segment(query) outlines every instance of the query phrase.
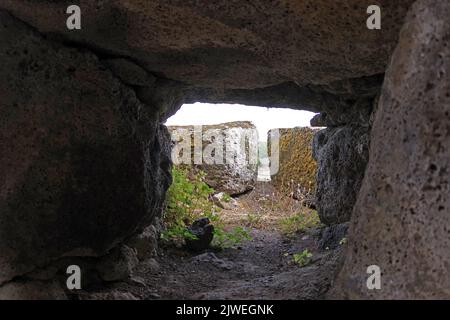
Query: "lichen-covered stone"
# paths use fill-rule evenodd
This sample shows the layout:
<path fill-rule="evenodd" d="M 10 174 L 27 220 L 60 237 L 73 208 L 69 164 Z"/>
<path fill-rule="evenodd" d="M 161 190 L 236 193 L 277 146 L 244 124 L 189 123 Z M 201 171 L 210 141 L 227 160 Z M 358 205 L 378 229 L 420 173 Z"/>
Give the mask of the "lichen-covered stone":
<path fill-rule="evenodd" d="M 258 163 L 258 136 L 256 128 L 252 123 L 243 121 L 245 122 L 233 122 L 214 125 L 207 125 L 196 128 L 195 126 L 172 126 L 168 127 L 175 145 L 172 158 L 180 156 L 180 165 L 187 166 L 198 172 L 199 171 L 206 173 L 205 182 L 216 191 L 224 192 L 230 195 L 237 195 L 253 189 L 257 179 Z M 198 152 L 194 149 L 194 144 L 198 142 L 199 147 Z M 190 154 L 182 154 L 184 149 Z M 187 141 L 187 148 L 183 145 Z M 201 143 L 198 139 L 202 139 Z"/>
<path fill-rule="evenodd" d="M 415 4 L 402 31 L 399 43 L 389 66 L 372 129 L 369 163 L 350 224 L 347 255 L 343 269 L 333 289 L 332 297 L 360 299 L 450 299 L 450 148 L 450 2 L 435 0 L 419 0 Z M 366 270 L 369 265 L 379 265 L 381 273 L 381 290 L 368 290 L 366 283 L 368 276 Z"/>
<path fill-rule="evenodd" d="M 277 129 L 279 132 L 278 172 L 271 176 L 272 184 L 280 191 L 297 199 L 302 200 L 309 205 L 315 205 L 316 176 L 317 172 L 317 164 L 312 155 L 312 144 L 315 130 L 307 127 L 299 127 L 288 129 Z M 270 142 L 273 129 L 268 134 L 268 141 Z M 269 142 L 269 152 L 271 151 Z"/>

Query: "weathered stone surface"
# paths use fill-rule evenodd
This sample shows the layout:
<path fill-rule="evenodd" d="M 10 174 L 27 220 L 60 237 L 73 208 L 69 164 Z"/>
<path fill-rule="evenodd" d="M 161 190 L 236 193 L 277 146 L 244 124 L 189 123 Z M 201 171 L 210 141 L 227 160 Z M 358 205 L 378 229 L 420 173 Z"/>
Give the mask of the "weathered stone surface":
<path fill-rule="evenodd" d="M 118 57 L 111 67 L 123 81 L 140 86 L 136 89 L 139 99 L 152 106 L 156 117 L 169 117 L 184 102 L 238 103 L 271 107 L 287 107 L 326 113 L 341 122 L 341 113 L 345 113 L 355 105 L 355 101 L 376 95 L 381 85 L 386 64 L 393 49 L 406 11 L 414 0 L 398 1 L 383 0 L 378 3 L 389 14 L 383 15 L 383 32 L 370 30 L 365 27 L 367 17 L 366 10 L 372 1 L 349 0 L 344 3 L 331 3 L 326 0 L 312 0 L 275 2 L 260 0 L 249 4 L 233 1 L 198 2 L 192 1 L 153 1 L 149 3 L 132 0 L 96 3 L 87 0 L 81 1 L 83 28 L 74 32 L 65 29 L 66 4 L 47 0 L 37 3 L 24 0 L 1 0 L 0 6 L 54 39 L 68 41 L 100 53 Z M 147 78 L 151 73 L 165 79 L 155 79 L 156 85 L 151 85 Z"/>
<path fill-rule="evenodd" d="M 325 224 L 330 225 L 337 224 L 349 221 L 362 181 L 368 159 L 369 135 L 369 128 L 358 126 L 343 126 L 328 128 L 317 132 L 314 137 L 313 146 L 313 155 L 317 162 L 318 169 L 317 174 L 316 206 L 321 220 Z"/>
<path fill-rule="evenodd" d="M 58 282 L 54 281 L 47 282 L 41 281 L 29 281 L 25 282 L 19 281 L 13 281 L 15 282 L 10 282 L 0 287 L 0 300 L 63 300 L 68 299 L 64 291 Z"/>
<path fill-rule="evenodd" d="M 360 99 L 347 107 L 343 110 L 339 108 L 333 108 L 325 107 L 323 112 L 313 117 L 310 122 L 312 127 L 333 127 L 350 125 L 367 127 L 371 122 L 371 118 L 373 113 L 374 103 L 374 96 L 375 98 L 380 91 L 376 91 L 372 97 Z"/>
<path fill-rule="evenodd" d="M 321 216 L 329 225 L 348 220 L 367 160 L 367 134 L 371 123 L 370 102 L 376 96 L 406 12 L 414 0 L 380 0 L 383 16 L 381 32 L 365 29 L 366 9 L 372 1 L 289 0 L 278 2 L 259 0 L 244 4 L 240 1 L 145 1 L 129 0 L 107 1 L 81 1 L 83 28 L 75 32 L 65 29 L 67 3 L 59 1 L 0 0 L 0 7 L 30 26 L 26 26 L 4 13 L 0 13 L 0 283 L 25 274 L 45 279 L 53 276 L 51 267 L 38 275 L 31 272 L 63 256 L 97 256 L 103 254 L 146 225 L 160 212 L 165 190 L 170 182 L 167 132 L 159 124 L 185 102 L 201 101 L 241 103 L 275 107 L 291 107 L 321 112 L 315 124 L 331 127 L 318 135 L 319 189 L 324 205 Z M 389 71 L 375 120 L 370 164 L 354 211 L 349 240 L 349 256 L 335 288 L 335 297 L 416 298 L 449 298 L 449 197 L 449 82 L 449 5 L 446 1 L 418 0 L 406 26 Z M 297 271 L 274 284 L 285 294 L 285 289 L 325 292 L 329 286 L 307 281 L 310 274 Z M 36 287 L 34 281 L 20 285 L 13 281 L 0 288 L 5 297 L 35 297 Z M 382 290 L 368 292 L 365 287 L 366 267 L 371 264 L 379 264 L 383 272 Z M 239 292 L 248 298 L 245 285 Z"/>
<path fill-rule="evenodd" d="M 26 274 L 25 277 L 29 279 L 36 280 L 47 281 L 52 279 L 55 278 L 61 266 L 57 264 L 52 264 L 50 265 L 43 267 L 45 268 L 40 268 L 36 269 L 31 272 Z"/>
<path fill-rule="evenodd" d="M 214 235 L 214 226 L 210 222 L 209 218 L 200 218 L 192 223 L 192 226 L 188 227 L 188 231 L 190 231 L 195 237 L 195 239 L 191 239 L 187 238 L 185 240 L 187 248 L 194 251 L 201 251 L 209 248 L 211 242 L 212 242 Z"/>
<path fill-rule="evenodd" d="M 160 213 L 166 189 L 170 183 L 170 140 L 165 128 L 154 121 L 149 123 L 148 108 L 137 99 L 134 92 L 117 80 L 93 54 L 82 50 L 66 48 L 47 40 L 4 12 L 0 12 L 0 97 L 0 283 L 30 271 L 62 256 L 100 256 L 141 227 L 149 224 L 154 216 Z"/>
<path fill-rule="evenodd" d="M 138 259 L 137 254 L 135 250 L 125 245 L 123 245 L 118 248 L 113 249 L 109 254 L 102 258 L 96 266 L 96 270 L 97 270 L 101 279 L 105 281 L 114 281 L 125 280 L 132 276 L 134 270 L 138 264 Z"/>
<path fill-rule="evenodd" d="M 127 246 L 136 250 L 136 253 L 139 260 L 145 260 L 152 257 L 156 256 L 157 252 L 158 244 L 159 234 L 157 230 L 154 225 L 150 225 L 141 233 L 132 237 L 132 238 L 127 241 Z"/>
<path fill-rule="evenodd" d="M 277 129 L 279 133 L 279 157 L 278 161 L 279 165 L 278 170 L 275 174 L 271 176 L 272 184 L 279 190 L 300 200 L 305 201 L 306 204 L 315 205 L 316 176 L 317 172 L 317 164 L 315 160 L 312 156 L 312 143 L 315 130 L 307 127 L 302 128 L 301 127 L 289 129 Z M 268 134 L 270 143 L 270 137 L 273 131 L 271 130 Z M 268 150 L 272 150 L 269 146 Z"/>
<path fill-rule="evenodd" d="M 234 198 L 230 197 L 224 193 L 222 192 L 218 192 L 220 193 L 217 193 L 212 196 L 212 200 L 216 206 L 217 205 L 220 208 L 228 210 L 231 210 L 239 206 L 237 202 Z"/>
<path fill-rule="evenodd" d="M 163 267 L 165 267 L 166 266 L 161 266 L 154 258 L 150 258 L 140 262 L 136 269 L 136 272 L 142 274 L 148 274 L 153 273 L 153 274 L 157 272 Z"/>
<path fill-rule="evenodd" d="M 304 86 L 308 84 L 322 84 L 328 86 L 323 89 L 346 93 L 354 82 L 348 79 L 365 77 L 383 73 L 396 42 L 399 30 L 408 8 L 414 0 L 381 0 L 377 2 L 383 9 L 383 31 L 374 31 L 366 29 L 367 9 L 374 2 L 369 0 L 350 0 L 338 2 L 326 0 L 289 0 L 276 2 L 260 0 L 244 3 L 240 1 L 204 1 L 168 0 L 146 1 L 128 0 L 93 2 L 89 0 L 78 1 L 83 13 L 82 29 L 75 32 L 68 30 L 65 26 L 67 3 L 54 1 L 1 0 L 0 6 L 44 33 L 58 36 L 66 40 L 118 56 L 129 57 L 147 70 L 159 73 L 170 79 L 205 87 L 254 89 L 290 82 Z M 357 81 L 356 90 L 360 89 L 362 81 Z"/>
<path fill-rule="evenodd" d="M 121 58 L 119 59 L 106 59 L 102 61 L 104 62 L 113 73 L 125 83 L 133 86 L 146 87 L 150 87 L 154 85 L 156 81 L 156 78 L 148 73 L 148 72 L 137 65 L 126 59 Z"/>
<path fill-rule="evenodd" d="M 350 298 L 384 298 L 407 299 L 429 298 L 450 299 L 450 233 L 450 148 L 450 5 L 449 1 L 419 0 L 415 4 L 402 31 L 399 43 L 388 69 L 371 135 L 370 160 L 358 199 L 354 209 L 350 227 L 348 255 L 343 269 L 333 291 L 333 297 Z M 378 265 L 382 270 L 381 290 L 366 290 L 366 267 L 374 264 Z"/>
<path fill-rule="evenodd" d="M 319 243 L 318 242 L 320 250 L 333 250 L 337 248 L 347 242 L 346 238 L 348 229 L 348 223 L 343 223 L 341 224 L 333 225 L 329 227 L 325 228 L 321 231 Z"/>
<path fill-rule="evenodd" d="M 220 192 L 224 192 L 230 195 L 237 195 L 253 189 L 257 179 L 258 164 L 257 159 L 258 148 L 257 141 L 258 137 L 256 127 L 250 122 L 233 122 L 214 125 L 207 125 L 197 129 L 193 126 L 172 126 L 168 127 L 175 145 L 172 158 L 181 164 L 206 173 L 205 182 L 215 190 Z M 203 148 L 203 152 L 199 152 L 193 147 L 198 141 L 199 151 Z M 185 154 L 182 150 L 190 152 Z M 199 156 L 198 161 L 196 154 Z"/>
<path fill-rule="evenodd" d="M 131 293 L 118 290 L 119 289 L 113 289 L 108 291 L 100 292 L 91 292 L 84 294 L 79 294 L 79 299 L 82 300 L 138 300 L 138 298 Z"/>

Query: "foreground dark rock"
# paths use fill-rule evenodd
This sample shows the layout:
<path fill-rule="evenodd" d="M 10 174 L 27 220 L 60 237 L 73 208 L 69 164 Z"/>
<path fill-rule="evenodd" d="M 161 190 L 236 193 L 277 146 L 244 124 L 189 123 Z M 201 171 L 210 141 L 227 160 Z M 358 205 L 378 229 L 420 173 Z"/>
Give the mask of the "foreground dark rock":
<path fill-rule="evenodd" d="M 422 0 L 416 2 L 402 31 L 400 40 L 389 67 L 372 130 L 370 156 L 368 167 L 351 220 L 348 251 L 345 264 L 331 296 L 343 298 L 387 298 L 404 299 L 431 298 L 450 299 L 450 279 L 449 275 L 450 251 L 449 229 L 450 221 L 450 184 L 449 180 L 450 164 L 450 74 L 450 19 L 450 3 L 445 1 Z M 382 273 L 381 290 L 368 290 L 365 285 L 367 277 L 366 267 L 374 264 L 380 267 Z"/>
<path fill-rule="evenodd" d="M 165 192 L 170 182 L 170 140 L 165 128 L 154 122 L 146 122 L 148 108 L 137 99 L 133 91 L 114 77 L 95 56 L 85 51 L 67 48 L 49 41 L 6 13 L 0 11 L 0 74 L 1 82 L 0 134 L 1 152 L 0 159 L 1 177 L 0 214 L 0 284 L 63 256 L 100 256 L 150 222 L 161 212 Z"/>
<path fill-rule="evenodd" d="M 338 224 L 327 227 L 322 230 L 320 235 L 320 239 L 318 245 L 321 250 L 333 250 L 341 246 L 346 244 L 348 240 L 347 237 L 348 227 L 348 223 L 341 223 L 343 224 Z"/>
<path fill-rule="evenodd" d="M 353 207 L 359 192 L 368 159 L 369 137 L 369 127 L 357 126 L 349 126 L 331 127 L 320 131 L 316 133 L 313 141 L 313 155 L 317 162 L 317 178 L 316 205 L 321 221 L 328 225 L 338 224 L 349 221 Z"/>
<path fill-rule="evenodd" d="M 186 246 L 189 250 L 196 251 L 202 251 L 208 249 L 214 237 L 214 226 L 210 222 L 209 218 L 201 218 L 201 219 L 194 221 L 192 225 L 187 229 L 196 239 L 185 238 Z"/>

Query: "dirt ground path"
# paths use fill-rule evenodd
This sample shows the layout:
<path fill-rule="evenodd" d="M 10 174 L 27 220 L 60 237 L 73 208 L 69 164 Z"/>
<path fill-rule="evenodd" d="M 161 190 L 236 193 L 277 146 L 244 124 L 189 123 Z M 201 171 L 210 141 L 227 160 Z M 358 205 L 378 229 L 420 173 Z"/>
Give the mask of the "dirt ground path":
<path fill-rule="evenodd" d="M 251 192 L 238 198 L 236 208 L 229 210 L 223 210 L 221 214 L 230 226 L 244 226 L 248 228 L 252 239 L 244 242 L 236 247 L 220 250 L 211 250 L 201 253 L 192 253 L 180 248 L 163 248 L 157 261 L 161 267 L 158 271 L 140 275 L 151 288 L 152 294 L 141 298 L 178 299 L 321 299 L 328 289 L 339 260 L 340 250 L 321 251 L 318 245 L 321 229 L 311 230 L 288 237 L 278 230 L 279 221 L 305 208 L 299 203 L 290 199 L 280 197 L 269 183 L 261 183 Z M 304 251 L 305 249 L 312 253 L 311 261 L 307 266 L 301 267 L 293 261 L 293 255 Z"/>
<path fill-rule="evenodd" d="M 302 208 L 301 204 L 286 198 L 281 198 L 268 183 L 262 183 L 253 191 L 238 198 L 235 208 L 220 212 L 230 227 L 239 225 L 247 227 L 252 239 L 245 241 L 234 247 L 220 250 L 211 249 L 200 253 L 193 253 L 183 248 L 161 247 L 158 256 L 142 264 L 130 281 L 113 284 L 109 289 L 117 298 L 157 299 L 322 299 L 330 286 L 340 260 L 342 247 L 335 250 L 320 250 L 319 245 L 322 229 L 317 228 L 288 237 L 278 229 L 279 222 Z M 308 265 L 301 267 L 293 261 L 294 254 L 302 252 L 307 249 L 312 255 Z"/>
<path fill-rule="evenodd" d="M 320 299 L 327 290 L 333 275 L 336 258 L 336 251 L 321 253 L 317 250 L 317 244 L 313 237 L 305 235 L 299 239 L 293 240 L 285 239 L 272 231 L 263 231 L 255 229 L 251 232 L 253 239 L 244 243 L 241 247 L 228 249 L 218 252 L 209 251 L 198 255 L 189 254 L 184 251 L 166 251 L 165 255 L 158 262 L 166 267 L 158 273 L 143 277 L 158 285 L 153 288 L 157 298 L 166 299 Z M 312 263 L 303 268 L 293 263 L 292 255 L 305 249 L 310 250 L 313 254 Z"/>

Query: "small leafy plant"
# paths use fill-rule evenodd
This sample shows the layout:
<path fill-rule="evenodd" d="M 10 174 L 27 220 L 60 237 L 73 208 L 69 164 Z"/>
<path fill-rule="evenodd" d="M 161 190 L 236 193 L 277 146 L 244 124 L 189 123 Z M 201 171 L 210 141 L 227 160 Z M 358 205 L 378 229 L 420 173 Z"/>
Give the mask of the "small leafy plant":
<path fill-rule="evenodd" d="M 294 254 L 293 256 L 293 260 L 295 264 L 300 265 L 298 266 L 303 267 L 309 264 L 313 255 L 308 249 L 305 249 L 303 252 Z"/>
<path fill-rule="evenodd" d="M 292 236 L 300 232 L 304 232 L 310 229 L 322 226 L 320 220 L 316 210 L 310 210 L 310 211 L 298 213 L 290 217 L 284 219 L 280 221 L 280 228 L 282 232 L 288 236 Z"/>
<path fill-rule="evenodd" d="M 212 245 L 221 248 L 227 248 L 246 240 L 252 239 L 244 228 L 240 227 L 235 228 L 230 231 L 225 231 L 225 227 L 218 214 L 220 210 L 211 200 L 211 196 L 215 191 L 205 183 L 205 173 L 201 172 L 194 172 L 186 168 L 178 167 L 173 167 L 172 172 L 173 181 L 167 193 L 167 205 L 163 216 L 163 220 L 165 227 L 165 231 L 160 235 L 164 241 L 179 244 L 183 243 L 185 239 L 195 240 L 196 236 L 189 232 L 187 228 L 196 220 L 200 218 L 207 217 L 214 226 L 214 239 Z M 230 201 L 232 197 L 228 196 Z"/>
<path fill-rule="evenodd" d="M 223 197 L 222 198 L 224 202 L 228 203 L 232 200 L 231 196 L 225 193 L 223 193 Z"/>
<path fill-rule="evenodd" d="M 248 213 L 246 217 L 246 219 L 242 219 L 246 226 L 251 227 L 256 227 L 260 225 L 262 219 L 260 215 L 251 213 Z"/>
<path fill-rule="evenodd" d="M 251 240 L 252 238 L 246 229 L 242 227 L 234 227 L 231 231 L 227 232 L 222 228 L 216 228 L 215 230 L 213 244 L 215 246 L 222 249 L 229 248 L 239 244 L 245 240 Z"/>
<path fill-rule="evenodd" d="M 166 231 L 162 233 L 161 238 L 168 241 L 181 242 L 186 238 L 191 239 L 195 239 L 194 235 L 188 231 L 186 227 L 194 221 L 202 216 L 209 216 L 213 215 L 215 208 L 214 204 L 209 201 L 209 196 L 214 190 L 207 185 L 204 181 L 204 173 L 194 174 L 185 169 L 174 167 L 172 170 L 173 181 L 167 193 L 167 204 L 163 219 Z"/>

